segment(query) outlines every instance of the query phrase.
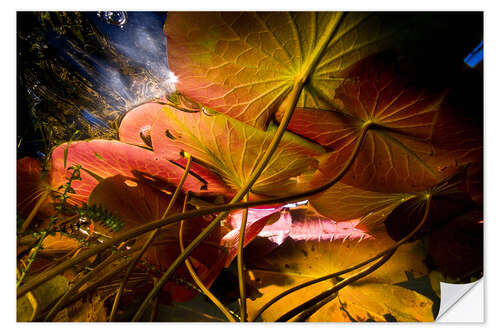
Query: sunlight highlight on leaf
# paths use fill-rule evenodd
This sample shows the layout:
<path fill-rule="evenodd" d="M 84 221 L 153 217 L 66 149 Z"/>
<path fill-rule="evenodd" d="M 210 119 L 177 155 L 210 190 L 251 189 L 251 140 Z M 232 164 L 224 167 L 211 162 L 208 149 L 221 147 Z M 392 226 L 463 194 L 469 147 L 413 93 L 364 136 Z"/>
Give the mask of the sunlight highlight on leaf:
<path fill-rule="evenodd" d="M 302 107 L 321 108 L 328 106 L 335 89 L 342 81 L 341 71 L 364 57 L 391 45 L 391 37 L 404 20 L 404 15 L 328 12 L 254 12 L 170 12 L 164 29 L 167 37 L 169 65 L 178 77 L 177 89 L 182 93 L 209 107 L 263 130 L 292 87 L 295 79 L 309 66 L 314 66 L 298 105 Z M 323 41 L 329 41 L 326 49 L 321 55 L 316 47 Z M 316 64 L 311 63 L 319 58 Z"/>
<path fill-rule="evenodd" d="M 218 173 L 227 185 L 236 190 L 240 188 L 246 181 L 257 162 L 257 158 L 263 153 L 273 138 L 275 127 L 266 131 L 262 131 L 221 114 L 207 115 L 202 112 L 196 113 L 185 113 L 167 105 L 157 116 L 152 128 L 152 137 L 154 152 L 160 159 L 176 159 L 181 151 L 186 151 Z M 271 196 L 277 195 L 276 187 L 280 188 L 280 194 L 290 193 L 297 190 L 298 179 L 293 178 L 305 172 L 311 172 L 317 165 L 315 158 L 323 152 L 322 148 L 290 133 L 286 133 L 271 160 L 253 187 L 252 193 Z"/>

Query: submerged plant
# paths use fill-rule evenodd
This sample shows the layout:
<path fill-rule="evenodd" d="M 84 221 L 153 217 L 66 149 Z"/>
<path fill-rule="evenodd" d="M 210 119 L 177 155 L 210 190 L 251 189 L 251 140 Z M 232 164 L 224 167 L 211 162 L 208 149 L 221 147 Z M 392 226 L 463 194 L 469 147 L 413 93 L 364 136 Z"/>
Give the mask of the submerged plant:
<path fill-rule="evenodd" d="M 467 282 L 482 276 L 482 211 L 482 137 L 481 112 L 464 108 L 450 86 L 425 85 L 414 75 L 420 70 L 418 59 L 407 53 L 409 44 L 425 39 L 417 28 L 433 23 L 432 16 L 388 13 L 293 12 L 253 13 L 169 12 L 164 28 L 170 70 L 175 74 L 177 91 L 134 107 L 120 121 L 117 139 L 70 140 L 52 148 L 48 162 L 48 175 L 41 181 L 40 171 L 26 172 L 26 163 L 18 162 L 18 171 L 36 176 L 18 180 L 18 185 L 35 193 L 41 182 L 47 194 L 33 207 L 20 206 L 20 212 L 39 222 L 18 232 L 20 240 L 63 212 L 67 218 L 93 220 L 91 228 L 76 227 L 84 236 L 85 244 L 51 244 L 58 251 L 46 254 L 52 259 L 24 280 L 18 279 L 18 308 L 31 302 L 30 320 L 86 320 L 69 309 L 89 295 L 98 320 L 157 320 L 160 303 L 168 307 L 174 321 L 190 312 L 189 320 L 210 320 L 208 314 L 183 311 L 179 304 L 204 293 L 223 315 L 216 320 L 243 321 L 433 321 L 439 301 L 439 281 Z M 57 278 L 63 279 L 59 300 L 43 300 L 40 295 Z M 33 248 L 27 240 L 18 249 L 20 265 Z M 406 286 L 410 277 L 427 282 L 428 291 Z M 219 287 L 223 274 L 234 275 L 233 283 Z M 448 233 L 462 235 L 462 230 L 474 236 L 451 238 Z M 308 200 L 306 204 L 289 207 L 298 200 Z"/>

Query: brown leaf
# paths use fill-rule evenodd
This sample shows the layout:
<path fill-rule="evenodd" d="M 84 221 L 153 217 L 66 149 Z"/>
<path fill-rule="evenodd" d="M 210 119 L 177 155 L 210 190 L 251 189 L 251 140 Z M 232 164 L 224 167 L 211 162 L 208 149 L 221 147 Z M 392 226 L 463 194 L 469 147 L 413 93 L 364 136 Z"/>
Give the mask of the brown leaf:
<path fill-rule="evenodd" d="M 463 278 L 482 271 L 483 263 L 483 214 L 482 210 L 473 210 L 465 214 L 454 219 L 433 232 L 429 238 L 429 255 L 433 264 L 437 266 L 438 270 L 448 277 L 455 278 Z"/>

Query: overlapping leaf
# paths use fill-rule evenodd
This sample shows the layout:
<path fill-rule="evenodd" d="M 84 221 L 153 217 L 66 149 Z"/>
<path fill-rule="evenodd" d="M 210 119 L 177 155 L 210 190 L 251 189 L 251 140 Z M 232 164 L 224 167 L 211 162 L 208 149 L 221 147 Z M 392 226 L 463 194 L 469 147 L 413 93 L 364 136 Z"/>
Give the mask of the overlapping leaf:
<path fill-rule="evenodd" d="M 371 213 L 390 207 L 394 208 L 417 195 L 404 193 L 389 193 L 370 191 L 365 190 L 341 183 L 337 183 L 322 193 L 311 198 L 309 201 L 314 208 L 321 214 L 337 221 L 361 218 Z"/>
<path fill-rule="evenodd" d="M 271 224 L 275 223 L 282 218 L 285 219 L 287 218 L 281 216 L 280 210 L 276 210 L 259 217 L 249 217 L 245 231 L 243 246 L 248 245 L 262 230 L 267 224 Z M 225 267 L 228 267 L 232 261 L 237 255 L 238 249 L 238 244 L 240 239 L 241 221 L 239 226 L 232 230 L 223 237 L 220 243 L 229 250 L 226 258 Z"/>
<path fill-rule="evenodd" d="M 309 241 L 313 240 L 322 241 L 344 240 L 353 239 L 361 240 L 372 237 L 356 227 L 360 220 L 342 221 L 334 221 L 317 214 L 313 209 L 303 208 L 281 208 L 268 210 L 256 209 L 249 209 L 249 213 L 245 238 L 245 245 L 249 243 L 255 239 L 246 255 L 249 259 L 259 259 L 279 246 L 289 238 L 295 241 Z M 228 260 L 232 260 L 236 253 L 236 243 L 238 239 L 242 215 L 242 211 L 237 211 L 230 214 L 228 219 L 228 223 L 234 229 L 224 236 L 223 240 L 226 245 L 232 245 L 233 255 L 229 255 Z"/>
<path fill-rule="evenodd" d="M 350 156 L 364 124 L 371 123 L 362 147 L 348 173 L 343 178 L 341 182 L 367 190 L 382 192 L 413 192 L 429 188 L 454 172 L 457 166 L 471 162 L 478 163 L 482 147 L 481 138 L 478 133 L 467 129 L 469 124 L 457 120 L 453 110 L 443 102 L 444 93 L 436 93 L 413 87 L 404 79 L 400 77 L 389 54 L 367 57 L 344 72 L 347 79 L 336 90 L 337 110 L 328 111 L 322 110 L 297 109 L 289 126 L 289 130 L 318 142 L 333 151 L 322 159 L 319 167 L 323 174 L 318 174 L 316 182 L 321 182 L 338 173 Z"/>
<path fill-rule="evenodd" d="M 155 121 L 157 113 L 164 107 L 165 103 L 170 103 L 166 99 L 154 102 L 150 102 L 139 106 L 129 111 L 122 120 L 120 124 L 120 141 L 127 143 L 145 147 L 146 148 L 152 148 L 153 146 L 151 134 L 153 122 Z M 196 177 L 205 184 L 207 185 L 206 191 L 210 186 L 210 192 L 220 194 L 231 194 L 231 191 L 220 178 L 220 177 L 196 162 L 191 162 L 190 174 Z M 183 167 L 186 167 L 186 159 L 180 156 L 172 156 L 172 162 Z M 189 106 L 185 104 L 189 102 L 186 98 L 181 95 L 174 95 L 180 100 L 178 104 L 181 109 Z M 170 145 L 162 138 L 161 142 L 167 145 L 161 149 L 167 149 Z M 196 107 L 190 104 L 189 105 L 191 108 Z"/>
<path fill-rule="evenodd" d="M 89 199 L 89 204 L 100 205 L 124 220 L 125 226 L 120 232 L 124 232 L 138 226 L 161 218 L 170 200 L 170 196 L 147 185 L 129 180 L 125 177 L 118 175 L 102 181 L 94 190 Z M 223 267 L 225 256 L 219 246 L 221 237 L 220 230 L 216 229 L 192 254 L 193 263 L 203 281 L 209 286 L 214 280 Z M 145 256 L 151 264 L 158 266 L 162 269 L 166 269 L 180 253 L 179 236 L 179 224 L 165 226 L 154 240 L 152 245 L 146 252 Z M 202 217 L 187 220 L 183 232 L 184 243 L 188 244 L 206 227 L 207 223 Z M 173 298 L 179 302 L 190 298 L 194 295 L 193 291 L 173 283 L 166 286 Z M 186 270 L 182 268 L 175 274 L 185 280 L 191 279 Z M 170 214 L 180 213 L 181 208 L 181 199 L 173 207 Z M 106 230 L 102 230 L 112 236 L 117 235 Z M 143 242 L 146 236 L 142 236 L 139 242 Z"/>
<path fill-rule="evenodd" d="M 306 75 L 307 82 L 300 98 L 298 106 L 313 108 L 331 107 L 335 89 L 342 81 L 341 71 L 362 58 L 391 45 L 391 38 L 399 26 L 408 19 L 407 15 L 375 13 L 305 12 L 259 12 L 255 13 L 245 12 L 172 12 L 168 15 L 164 30 L 167 37 L 169 66 L 178 78 L 177 89 L 182 93 L 205 105 L 263 130 L 291 89 L 296 78 Z"/>
<path fill-rule="evenodd" d="M 87 142 L 81 141 L 60 145 L 53 151 L 51 156 L 50 183 L 54 189 L 65 183 L 71 174 L 71 170 L 65 170 L 64 163 L 64 152 L 67 148 L 67 167 L 79 164 L 82 166 L 81 181 L 75 180 L 71 184 L 76 193 L 72 195 L 73 200 L 80 202 L 86 202 L 90 193 L 97 184 L 99 178 L 105 178 L 117 175 L 122 175 L 127 177 L 144 179 L 160 187 L 171 189 L 178 184 L 185 170 L 169 161 L 157 159 L 152 151 L 117 141 L 103 140 L 92 140 Z M 211 184 L 207 184 L 196 177 L 189 175 L 182 190 L 198 193 L 220 193 L 220 188 L 215 185 L 213 191 Z"/>
<path fill-rule="evenodd" d="M 292 222 L 290 228 L 289 237 L 294 240 L 299 241 L 327 241 L 331 242 L 335 240 L 342 240 L 344 241 L 348 239 L 362 241 L 363 239 L 372 237 L 367 233 L 359 229 L 358 230 L 359 219 L 346 220 L 342 221 L 338 220 L 337 221 L 326 218 L 318 214 L 315 210 L 308 208 L 297 208 L 293 209 L 290 209 L 291 218 Z"/>
<path fill-rule="evenodd" d="M 151 125 L 157 113 L 164 106 L 160 103 L 151 102 L 140 105 L 131 110 L 125 115 L 120 124 L 119 133 L 120 141 L 127 143 L 145 147 L 152 147 L 151 138 Z"/>
<path fill-rule="evenodd" d="M 478 206 L 465 191 L 467 168 L 462 168 L 459 172 L 425 191 L 410 193 L 388 193 L 362 190 L 342 183 L 338 183 L 322 193 L 311 198 L 310 203 L 321 214 L 337 220 L 352 218 L 358 218 L 362 220 L 357 227 L 368 232 L 372 232 L 385 229 L 392 238 L 397 241 L 403 238 L 415 229 L 424 215 L 427 197 L 430 196 L 429 213 L 423 228 L 419 232 L 416 237 L 428 232 L 473 208 Z"/>
<path fill-rule="evenodd" d="M 331 241 L 288 241 L 270 255 L 252 264 L 250 272 L 251 284 L 257 288 L 261 295 L 249 301 L 249 313 L 254 312 L 267 301 L 279 293 L 292 287 L 302 282 L 338 271 L 360 262 L 390 247 L 394 243 L 383 233 L 362 240 L 358 237 L 339 239 L 335 238 Z M 372 304 L 379 301 L 379 289 L 383 288 L 387 291 L 384 302 L 390 306 L 369 310 L 378 315 L 379 321 L 387 312 L 392 304 L 391 316 L 399 316 L 393 311 L 403 302 L 396 297 L 388 297 L 387 293 L 397 295 L 401 295 L 409 292 L 401 291 L 402 288 L 391 284 L 406 281 L 405 271 L 409 271 L 416 276 L 426 275 L 425 254 L 423 245 L 418 241 L 400 247 L 396 253 L 387 263 L 365 278 L 346 287 L 339 292 L 339 299 L 353 295 L 358 295 L 368 299 Z M 287 311 L 322 292 L 332 286 L 332 281 L 325 281 L 303 289 L 279 301 L 264 312 L 262 318 L 266 321 L 272 321 Z M 425 309 L 417 308 L 423 314 L 416 314 L 417 307 L 408 311 L 407 316 L 429 321 L 433 319 L 431 309 L 432 304 L 425 297 L 411 293 L 412 297 L 425 301 Z M 338 309 L 334 312 L 320 310 L 321 317 L 311 320 L 328 321 L 334 321 L 342 317 L 342 312 Z M 327 304 L 326 308 L 330 309 L 331 304 L 337 304 L 338 300 L 334 300 Z M 412 298 L 405 300 L 410 303 Z"/>
<path fill-rule="evenodd" d="M 163 159 L 176 159 L 181 151 L 187 152 L 213 169 L 232 188 L 237 190 L 243 186 L 257 163 L 259 157 L 266 149 L 273 137 L 276 128 L 271 128 L 266 131 L 262 131 L 221 114 L 189 113 L 180 111 L 167 105 L 157 116 L 152 128 L 152 137 L 154 152 Z M 295 190 L 298 182 L 296 177 L 305 172 L 312 172 L 318 164 L 314 157 L 324 152 L 322 148 L 290 133 L 286 133 L 262 174 L 252 188 L 253 193 L 268 195 L 275 195 L 282 194 Z M 275 192 L 279 188 L 279 193 Z"/>

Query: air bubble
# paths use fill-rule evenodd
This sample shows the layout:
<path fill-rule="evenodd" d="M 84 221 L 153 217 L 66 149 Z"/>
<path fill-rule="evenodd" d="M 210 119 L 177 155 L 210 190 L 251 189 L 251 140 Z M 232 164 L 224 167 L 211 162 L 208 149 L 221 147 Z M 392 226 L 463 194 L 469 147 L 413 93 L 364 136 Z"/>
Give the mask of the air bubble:
<path fill-rule="evenodd" d="M 118 26 L 121 28 L 123 28 L 127 21 L 127 13 L 123 11 L 107 11 L 105 12 L 98 12 L 97 15 L 100 18 L 104 20 L 109 24 L 113 25 Z"/>

